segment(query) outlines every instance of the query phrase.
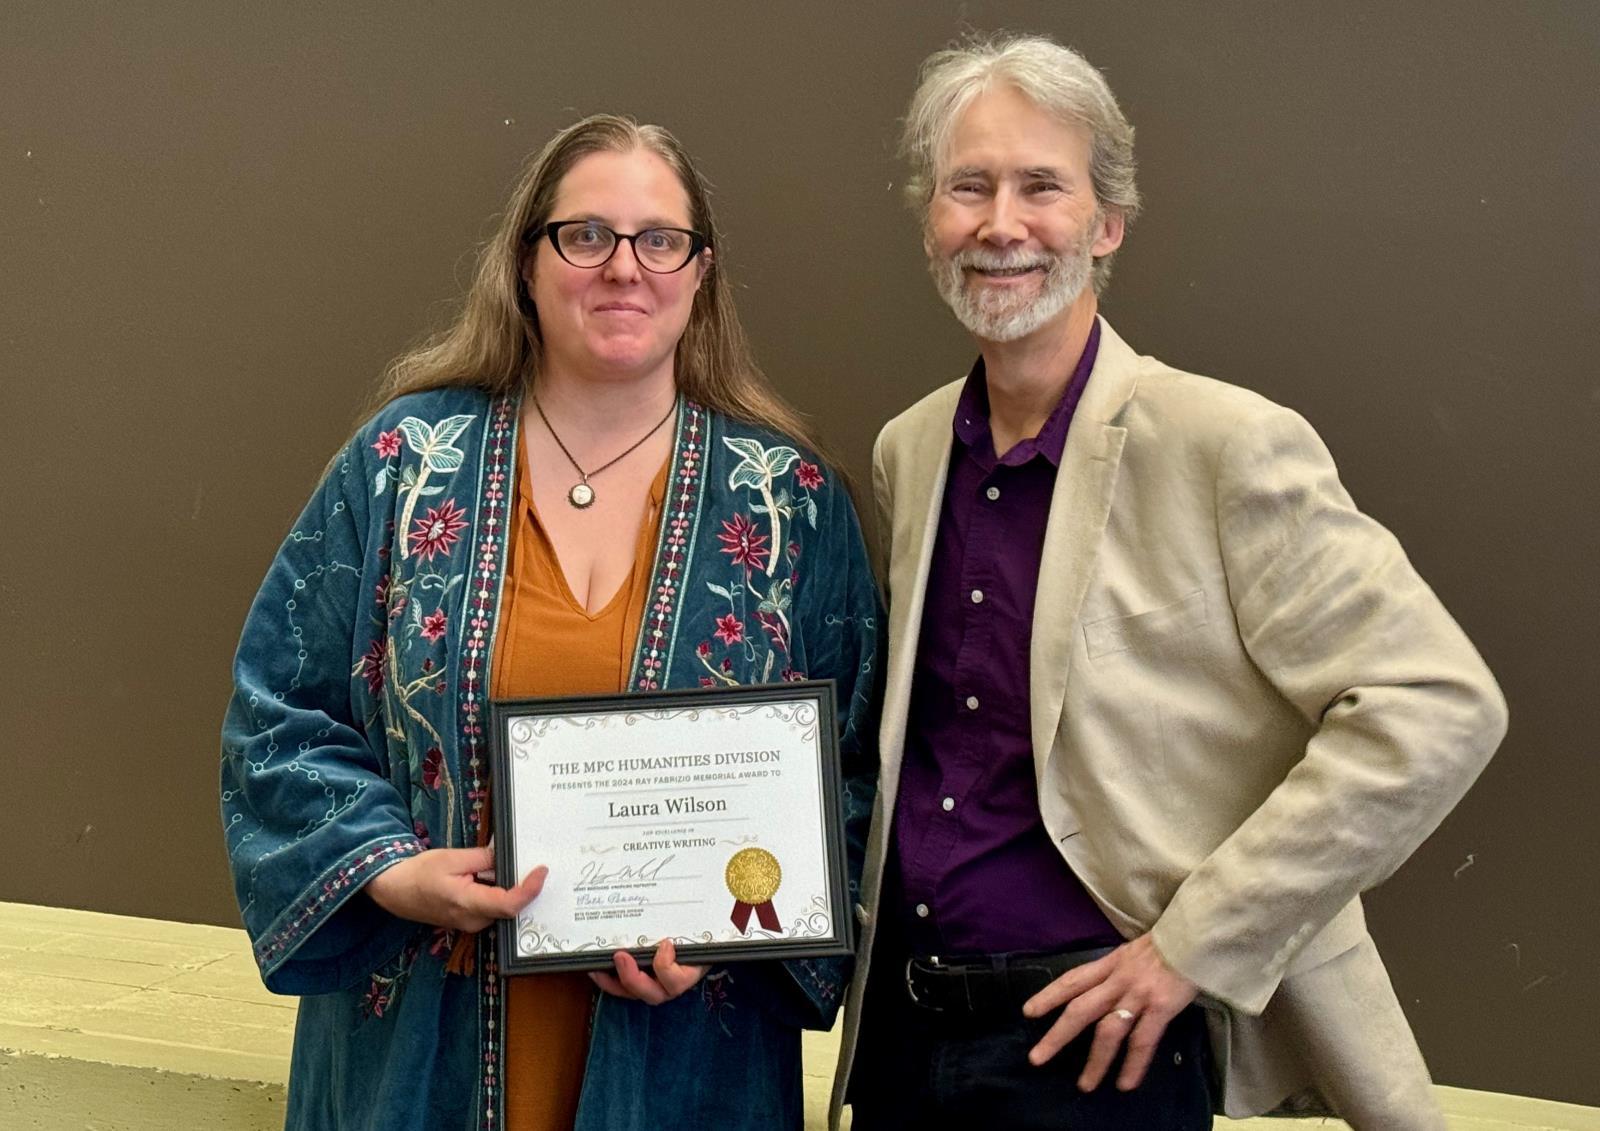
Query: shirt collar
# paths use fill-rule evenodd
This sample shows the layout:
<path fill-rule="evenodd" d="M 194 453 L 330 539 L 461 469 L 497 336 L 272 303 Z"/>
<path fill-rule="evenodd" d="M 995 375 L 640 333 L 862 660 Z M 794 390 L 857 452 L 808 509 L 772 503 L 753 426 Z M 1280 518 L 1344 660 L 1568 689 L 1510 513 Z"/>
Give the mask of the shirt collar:
<path fill-rule="evenodd" d="M 984 362 L 981 356 L 972 367 L 957 404 L 953 425 L 956 438 L 976 458 L 983 462 L 1019 466 L 1039 454 L 1054 466 L 1059 467 L 1071 421 L 1093 368 L 1100 339 L 1100 320 L 1095 318 L 1087 342 L 1058 403 L 1036 436 L 1019 442 L 1001 459 L 995 459 L 992 434 L 989 424 L 990 411 Z"/>

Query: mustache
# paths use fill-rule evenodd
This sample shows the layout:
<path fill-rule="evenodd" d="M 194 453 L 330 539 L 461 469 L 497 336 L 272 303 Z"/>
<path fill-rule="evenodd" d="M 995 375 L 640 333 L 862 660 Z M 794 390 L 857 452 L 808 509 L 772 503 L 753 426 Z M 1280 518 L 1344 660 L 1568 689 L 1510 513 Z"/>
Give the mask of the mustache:
<path fill-rule="evenodd" d="M 974 269 L 981 270 L 1008 270 L 1041 268 L 1048 271 L 1058 267 L 1062 258 L 1055 255 L 1016 251 L 1009 252 L 977 248 L 973 248 L 957 252 L 948 259 L 949 266 L 958 270 Z"/>

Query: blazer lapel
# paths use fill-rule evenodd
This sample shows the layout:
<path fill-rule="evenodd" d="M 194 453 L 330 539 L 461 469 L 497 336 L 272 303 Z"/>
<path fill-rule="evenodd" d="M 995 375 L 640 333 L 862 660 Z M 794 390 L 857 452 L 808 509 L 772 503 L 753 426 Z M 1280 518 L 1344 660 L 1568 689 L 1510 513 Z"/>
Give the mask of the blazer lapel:
<path fill-rule="evenodd" d="M 1100 344 L 1094 367 L 1070 427 L 1053 493 L 1042 552 L 1030 648 L 1030 716 L 1036 775 L 1042 780 L 1061 717 L 1072 658 L 1072 645 L 1092 568 L 1109 515 L 1127 430 L 1112 423 L 1135 392 L 1137 356 L 1102 319 Z"/>

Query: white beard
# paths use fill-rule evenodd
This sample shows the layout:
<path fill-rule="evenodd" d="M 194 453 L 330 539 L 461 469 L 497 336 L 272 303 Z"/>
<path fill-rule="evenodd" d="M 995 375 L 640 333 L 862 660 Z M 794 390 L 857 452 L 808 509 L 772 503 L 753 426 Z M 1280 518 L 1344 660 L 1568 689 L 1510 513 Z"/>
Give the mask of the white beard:
<path fill-rule="evenodd" d="M 1090 282 L 1094 261 L 1090 251 L 1093 241 L 1092 225 L 1078 244 L 1061 253 L 1039 252 L 1003 252 L 977 248 L 960 251 L 945 259 L 929 259 L 929 270 L 939 293 L 960 322 L 973 336 L 985 341 L 1008 342 L 1027 336 L 1064 311 Z M 1043 267 L 1045 271 L 1040 289 L 1033 295 L 991 290 L 968 278 L 967 269 L 1000 270 L 1022 267 Z"/>

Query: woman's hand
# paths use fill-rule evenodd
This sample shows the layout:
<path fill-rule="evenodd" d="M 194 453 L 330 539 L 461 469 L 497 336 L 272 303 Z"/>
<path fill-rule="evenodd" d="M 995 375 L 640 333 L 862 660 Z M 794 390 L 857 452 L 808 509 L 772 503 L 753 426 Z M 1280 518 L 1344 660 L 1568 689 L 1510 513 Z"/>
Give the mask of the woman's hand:
<path fill-rule="evenodd" d="M 602 990 L 615 996 L 643 1001 L 649 1004 L 658 1005 L 677 997 L 697 984 L 707 972 L 708 966 L 680 964 L 675 961 L 675 945 L 668 939 L 659 943 L 652 962 L 654 977 L 642 970 L 632 955 L 625 951 L 617 951 L 613 957 L 616 973 L 592 972 L 589 977 Z"/>
<path fill-rule="evenodd" d="M 381 907 L 399 917 L 431 925 L 473 932 L 484 929 L 496 920 L 513 917 L 540 893 L 548 870 L 544 865 L 534 868 L 517 886 L 506 888 L 476 881 L 476 874 L 483 872 L 493 875 L 494 859 L 492 846 L 457 849 L 429 849 L 393 865 L 369 880 L 363 890 Z"/>

